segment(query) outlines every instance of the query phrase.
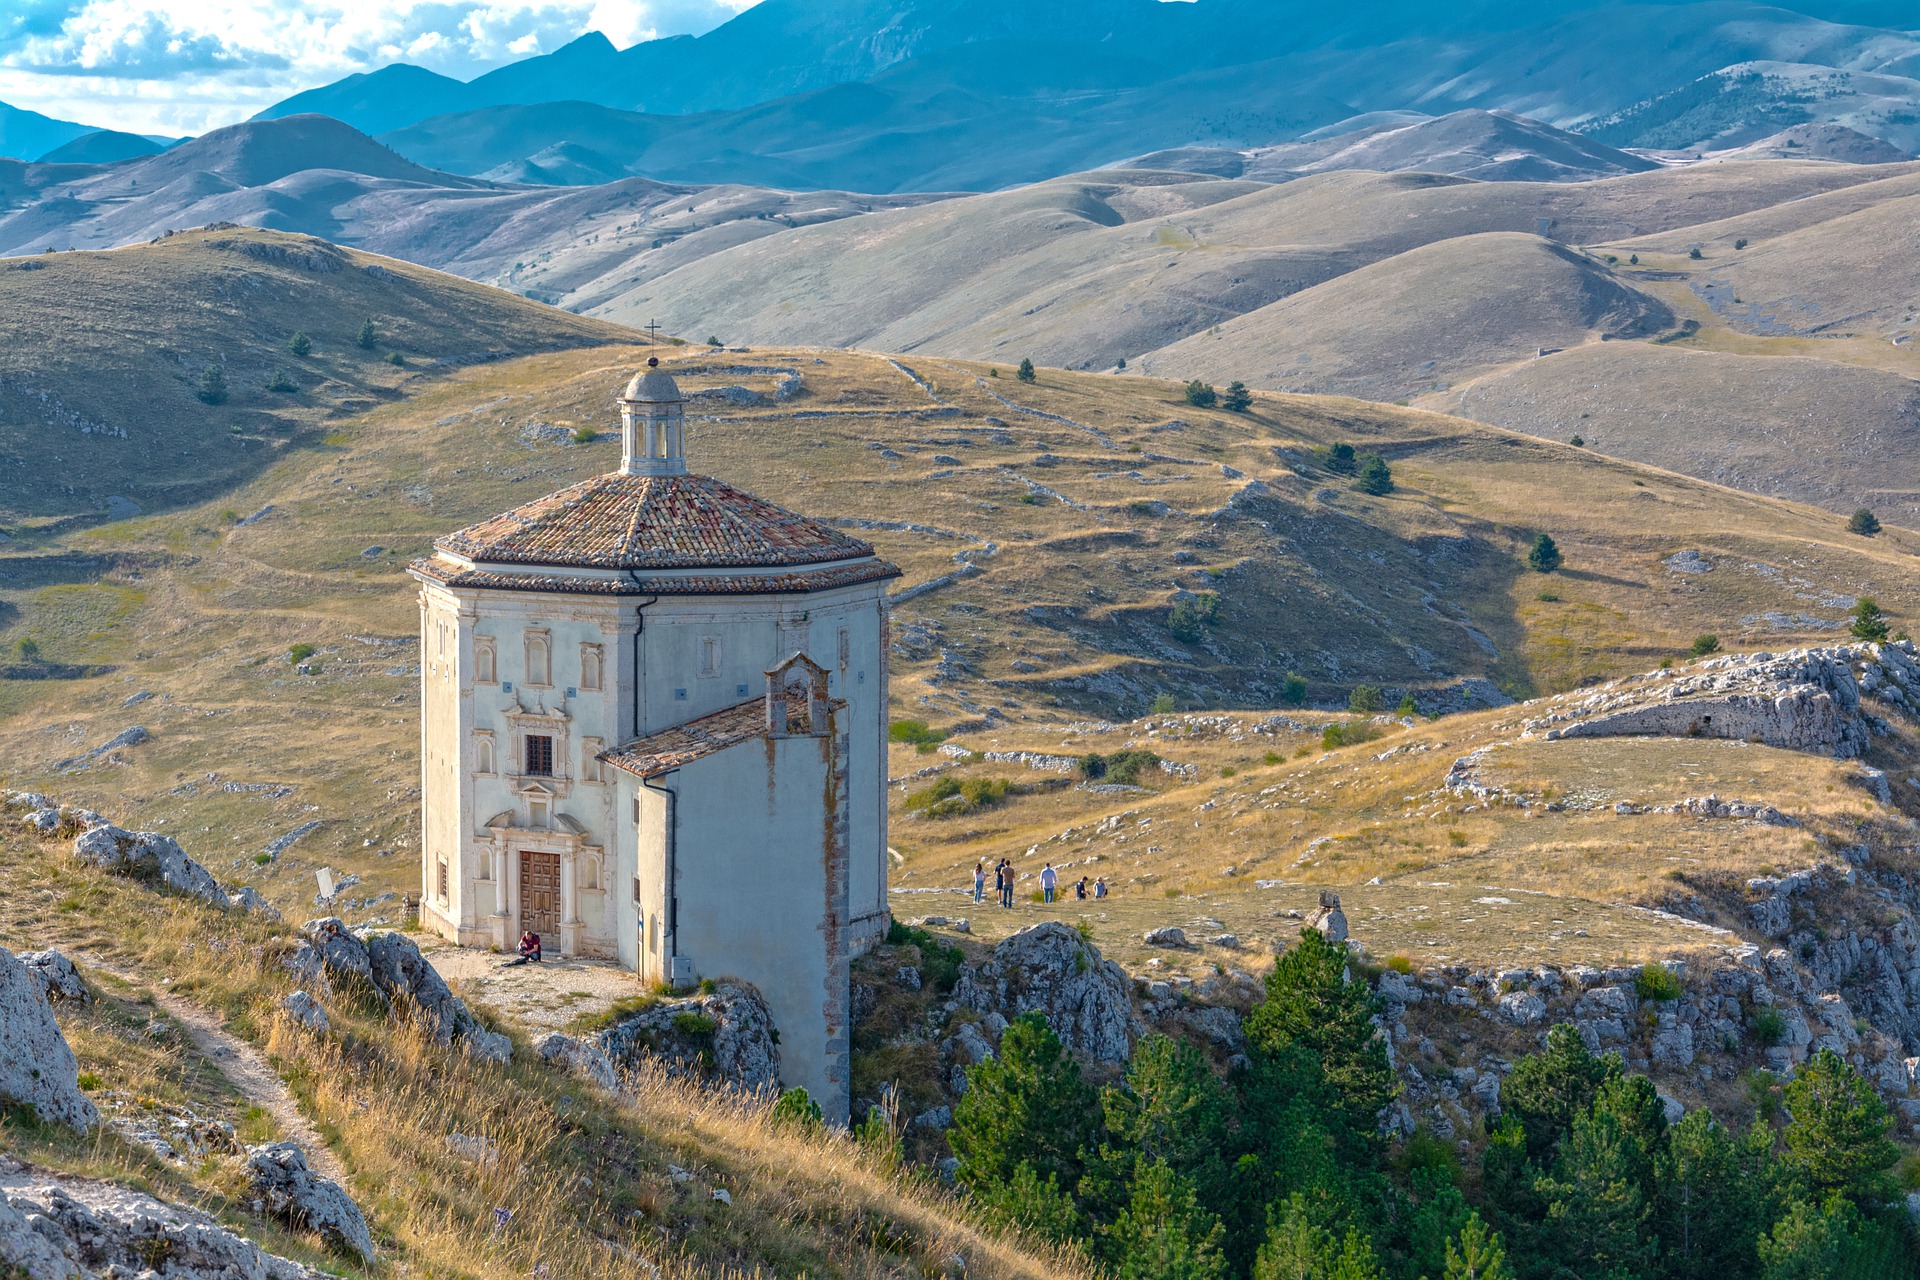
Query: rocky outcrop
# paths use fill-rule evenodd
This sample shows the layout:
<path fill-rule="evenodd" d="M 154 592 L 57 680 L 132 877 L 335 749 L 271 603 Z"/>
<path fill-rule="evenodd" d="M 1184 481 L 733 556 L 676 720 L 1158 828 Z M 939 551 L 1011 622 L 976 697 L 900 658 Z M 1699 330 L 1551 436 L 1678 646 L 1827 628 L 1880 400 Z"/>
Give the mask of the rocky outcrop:
<path fill-rule="evenodd" d="M 325 1034 L 330 1028 L 330 1021 L 325 1011 L 315 999 L 304 990 L 296 990 L 282 997 L 281 1007 L 295 1023 L 316 1034 Z"/>
<path fill-rule="evenodd" d="M 504 1063 L 512 1057 L 512 1042 L 507 1036 L 488 1030 L 451 990 L 409 937 L 385 930 L 358 936 L 336 917 L 311 920 L 301 927 L 309 940 L 285 956 L 281 963 L 303 983 L 320 990 L 370 990 L 381 1000 L 415 1018 L 442 1044 L 458 1043 L 475 1057 Z"/>
<path fill-rule="evenodd" d="M 509 1061 L 513 1050 L 509 1037 L 487 1030 L 473 1015 L 464 1001 L 458 999 L 411 939 L 397 932 L 374 933 L 366 942 L 371 983 L 395 1005 L 407 1009 L 420 1019 L 440 1043 L 449 1044 L 458 1039 L 474 1056 L 501 1062 Z"/>
<path fill-rule="evenodd" d="M 73 963 L 55 949 L 35 952 L 20 952 L 17 957 L 40 983 L 48 1001 L 82 1004 L 91 1001 L 91 995 Z"/>
<path fill-rule="evenodd" d="M 1339 894 L 1328 891 L 1320 891 L 1318 908 L 1306 919 L 1306 926 L 1321 932 L 1329 942 L 1336 944 L 1345 942 L 1349 936 L 1348 923 L 1341 906 Z"/>
<path fill-rule="evenodd" d="M 165 1276 L 183 1280 L 323 1280 L 323 1273 L 267 1252 L 196 1209 L 164 1202 L 142 1193 L 111 1184 L 45 1171 L 0 1155 L 0 1274 L 31 1280 L 91 1280 L 112 1276 Z"/>
<path fill-rule="evenodd" d="M 1920 652 L 1909 642 L 1729 655 L 1677 669 L 1650 672 L 1607 683 L 1584 697 L 1562 701 L 1528 728 L 1551 739 L 1608 736 L 1690 736 L 1757 741 L 1766 745 L 1853 759 L 1866 752 L 1872 721 L 1861 703 L 1864 692 L 1911 714 L 1920 708 Z"/>
<path fill-rule="evenodd" d="M 200 899 L 225 910 L 232 905 L 229 897 L 212 873 L 184 853 L 173 838 L 154 832 L 131 832 L 108 823 L 92 827 L 75 839 L 74 852 L 80 859 L 102 868 Z"/>
<path fill-rule="evenodd" d="M 584 1040 L 559 1032 L 551 1032 L 542 1037 L 533 1044 L 536 1055 L 549 1066 L 576 1076 L 609 1091 L 617 1090 L 620 1082 L 612 1061 L 603 1047 L 596 1042 Z"/>
<path fill-rule="evenodd" d="M 627 1016 L 588 1041 L 604 1054 L 616 1073 L 648 1060 L 671 1076 L 715 1083 L 751 1095 L 779 1090 L 779 1054 L 772 1014 L 758 990 L 747 983 L 720 982 L 711 992 L 661 1003 Z"/>
<path fill-rule="evenodd" d="M 1041 1012 L 1066 1047 L 1082 1057 L 1103 1062 L 1124 1062 L 1130 1054 L 1136 1031 L 1128 979 L 1117 963 L 1106 959 L 1074 929 L 1054 920 L 1026 928 L 1001 941 L 986 958 L 963 969 L 953 997 L 962 1006 L 983 1014 L 993 1013 L 1009 1020 L 1031 1011 Z"/>
<path fill-rule="evenodd" d="M 31 1108 L 40 1120 L 85 1132 L 100 1121 L 95 1105 L 78 1089 L 78 1064 L 53 1015 L 42 981 L 9 951 L 0 948 L 0 1102 Z"/>
<path fill-rule="evenodd" d="M 291 1143 L 274 1143 L 249 1148 L 245 1164 L 252 1194 L 257 1198 L 263 1211 L 295 1228 L 314 1232 L 336 1248 L 359 1256 L 364 1262 L 371 1263 L 375 1256 L 373 1241 L 360 1208 L 337 1183 L 313 1173 L 299 1147 Z"/>

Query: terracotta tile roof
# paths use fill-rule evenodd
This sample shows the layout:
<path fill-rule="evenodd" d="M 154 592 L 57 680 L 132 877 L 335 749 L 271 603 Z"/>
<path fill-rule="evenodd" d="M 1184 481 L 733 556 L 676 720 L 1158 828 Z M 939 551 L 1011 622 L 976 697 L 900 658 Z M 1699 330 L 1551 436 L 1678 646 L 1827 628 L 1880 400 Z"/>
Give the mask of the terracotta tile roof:
<path fill-rule="evenodd" d="M 592 478 L 440 539 L 435 545 L 478 562 L 633 569 L 664 568 L 711 568 L 804 565 L 871 556 L 873 547 L 824 524 L 787 511 L 712 478 L 696 475 L 624 475 L 616 473 Z"/>
<path fill-rule="evenodd" d="M 900 577 L 901 569 L 878 559 L 856 564 L 773 574 L 707 574 L 647 579 L 625 578 L 582 578 L 562 574 L 508 573 L 462 568 L 431 558 L 414 561 L 409 567 L 414 574 L 450 587 L 615 596 L 791 594 L 819 591 Z"/>
<path fill-rule="evenodd" d="M 599 759 L 642 778 L 654 777 L 738 744 L 767 737 L 765 697 L 758 697 L 600 753 Z M 803 730 L 808 716 L 805 698 L 789 698 L 789 725 Z M 847 705 L 841 700 L 833 700 L 832 706 L 839 710 Z"/>

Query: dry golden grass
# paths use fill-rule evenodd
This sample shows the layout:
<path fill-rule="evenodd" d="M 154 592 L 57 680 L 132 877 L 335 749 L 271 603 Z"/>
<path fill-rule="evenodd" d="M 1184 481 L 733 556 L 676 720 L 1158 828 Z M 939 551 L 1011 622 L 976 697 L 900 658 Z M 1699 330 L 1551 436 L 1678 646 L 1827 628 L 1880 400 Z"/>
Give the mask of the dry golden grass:
<path fill-rule="evenodd" d="M 1051 1258 L 970 1226 L 951 1193 L 917 1175 L 895 1174 L 843 1135 L 770 1123 L 764 1105 L 641 1072 L 617 1099 L 536 1065 L 478 1063 L 347 994 L 326 999 L 337 1035 L 323 1040 L 293 1027 L 276 1008 L 291 982 L 276 962 L 290 932 L 146 889 L 68 860 L 57 845 L 24 845 L 10 837 L 0 847 L 0 898 L 12 908 L 0 931 L 5 946 L 56 945 L 132 968 L 173 994 L 226 1012 L 229 1031 L 262 1047 L 343 1162 L 383 1253 L 439 1277 L 526 1274 L 543 1265 L 556 1277 L 632 1276 L 644 1257 L 668 1277 L 763 1275 L 865 1278 L 943 1274 L 948 1256 L 965 1256 L 969 1274 L 1078 1280 L 1085 1270 L 1071 1258 Z M 268 1137 L 212 1065 L 174 1031 L 147 1032 L 136 990 L 90 1010 L 62 1012 L 62 1021 L 96 1087 L 186 1105 Z M 231 1165 L 166 1166 L 107 1134 L 83 1140 L 16 1126 L 0 1130 L 0 1142 L 33 1160 L 89 1175 L 140 1182 L 158 1194 L 199 1203 L 275 1247 L 316 1258 L 318 1248 L 246 1217 Z M 450 1133 L 484 1137 L 495 1146 L 490 1160 L 463 1159 L 446 1141 Z M 112 992 L 124 985 L 94 971 L 88 976 Z M 676 1181 L 672 1165 L 694 1176 Z"/>

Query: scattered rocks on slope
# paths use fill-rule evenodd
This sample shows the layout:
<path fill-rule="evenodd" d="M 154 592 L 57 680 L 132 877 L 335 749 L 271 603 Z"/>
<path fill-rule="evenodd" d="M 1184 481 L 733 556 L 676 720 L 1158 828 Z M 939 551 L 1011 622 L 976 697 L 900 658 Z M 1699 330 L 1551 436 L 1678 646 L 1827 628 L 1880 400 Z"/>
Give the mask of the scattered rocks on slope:
<path fill-rule="evenodd" d="M 201 899 L 225 910 L 232 905 L 228 896 L 211 872 L 186 855 L 171 837 L 152 832 L 131 832 L 108 823 L 87 830 L 75 840 L 74 852 L 80 858 L 101 868 L 159 885 Z"/>
<path fill-rule="evenodd" d="M 10 952 L 0 947 L 0 1102 L 32 1107 L 41 1120 L 85 1132 L 98 1124 L 99 1116 L 94 1104 L 78 1089 L 78 1064 L 52 1013 L 41 979 Z"/>
<path fill-rule="evenodd" d="M 745 983 L 721 981 L 712 992 L 663 1002 L 627 1016 L 587 1041 L 605 1055 L 616 1073 L 649 1060 L 671 1077 L 708 1081 L 750 1094 L 779 1091 L 779 1055 L 771 1012 L 757 988 Z"/>
<path fill-rule="evenodd" d="M 372 1263 L 376 1252 L 361 1209 L 338 1184 L 312 1172 L 300 1147 L 291 1143 L 274 1143 L 249 1148 L 245 1165 L 253 1194 L 258 1198 L 264 1211 L 298 1229 L 316 1232 L 333 1247 L 359 1255 L 364 1262 Z"/>
<path fill-rule="evenodd" d="M 17 953 L 17 957 L 40 983 L 49 1001 L 58 1002 L 85 1003 L 91 1001 L 91 996 L 73 963 L 55 949 L 42 951 Z"/>
<path fill-rule="evenodd" d="M 1068 1050 L 1095 1061 L 1124 1062 L 1130 1054 L 1136 1031 L 1127 976 L 1116 962 L 1106 960 L 1077 931 L 1055 920 L 1025 928 L 1000 942 L 984 960 L 964 968 L 953 995 L 958 1004 L 981 1013 L 996 1013 L 1009 1020 L 1030 1011 L 1040 1011 Z"/>
<path fill-rule="evenodd" d="M 323 1280 L 323 1273 L 268 1253 L 196 1209 L 164 1202 L 139 1192 L 111 1184 L 45 1171 L 0 1155 L 0 1274 L 20 1274 L 35 1280 L 113 1276 L 153 1276 L 156 1256 L 165 1258 L 164 1273 L 172 1278 L 221 1277 L 236 1280 Z"/>

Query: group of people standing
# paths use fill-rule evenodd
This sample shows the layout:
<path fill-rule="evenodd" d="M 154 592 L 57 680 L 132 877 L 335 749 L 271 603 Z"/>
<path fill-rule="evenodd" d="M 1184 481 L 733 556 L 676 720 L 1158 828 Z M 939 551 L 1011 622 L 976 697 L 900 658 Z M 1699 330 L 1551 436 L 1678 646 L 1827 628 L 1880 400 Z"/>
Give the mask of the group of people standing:
<path fill-rule="evenodd" d="M 1017 873 L 1010 860 L 1002 857 L 992 871 L 995 892 L 999 905 L 1005 908 L 1012 908 Z M 1088 877 L 1082 876 L 1074 886 L 1076 900 L 1103 899 L 1109 894 L 1103 878 L 1095 878 L 1090 885 Z M 1059 883 L 1059 873 L 1048 861 L 1039 875 L 1043 903 L 1052 904 L 1056 899 Z M 973 880 L 973 898 L 975 902 L 983 902 L 988 874 L 986 864 L 983 860 L 977 863 Z"/>

